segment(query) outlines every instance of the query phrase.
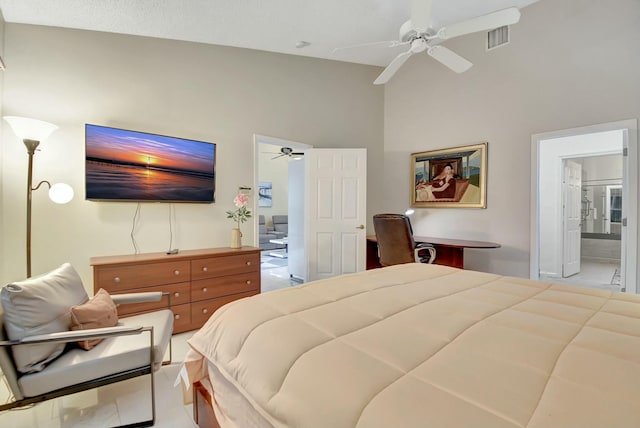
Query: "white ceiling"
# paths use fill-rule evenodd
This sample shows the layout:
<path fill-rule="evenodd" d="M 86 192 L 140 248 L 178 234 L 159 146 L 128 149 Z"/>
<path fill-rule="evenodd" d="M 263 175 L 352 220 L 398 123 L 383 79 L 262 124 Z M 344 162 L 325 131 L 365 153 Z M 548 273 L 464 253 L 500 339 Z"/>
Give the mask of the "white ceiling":
<path fill-rule="evenodd" d="M 367 42 L 397 40 L 399 28 L 410 16 L 410 0 L 98 0 L 0 0 L 0 7 L 6 22 L 30 24 L 138 35 L 254 49 L 381 66 L 385 66 L 406 47 L 389 48 L 381 46 L 344 50 L 332 54 L 333 48 Z M 476 16 L 513 6 L 524 7 L 538 0 L 433 0 L 432 13 L 432 27 L 437 28 Z M 302 40 L 312 43 L 304 48 L 296 48 L 296 43 Z"/>

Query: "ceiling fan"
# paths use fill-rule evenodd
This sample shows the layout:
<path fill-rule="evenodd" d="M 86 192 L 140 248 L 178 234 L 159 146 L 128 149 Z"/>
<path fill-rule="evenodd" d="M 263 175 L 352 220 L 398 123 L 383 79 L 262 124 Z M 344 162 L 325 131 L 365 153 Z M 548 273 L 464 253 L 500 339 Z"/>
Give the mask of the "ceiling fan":
<path fill-rule="evenodd" d="M 471 62 L 447 48 L 439 44 L 442 41 L 472 33 L 489 30 L 516 23 L 520 20 L 520 11 L 515 7 L 508 8 L 477 17 L 441 28 L 431 28 L 431 18 L 432 0 L 411 0 L 411 18 L 401 26 L 398 41 L 368 43 L 336 49 L 346 49 L 378 44 L 384 44 L 388 47 L 394 47 L 404 45 L 410 45 L 409 50 L 397 55 L 373 83 L 377 85 L 387 83 L 405 62 L 413 55 L 425 51 L 430 56 L 457 73 L 465 72 L 472 66 Z"/>
<path fill-rule="evenodd" d="M 285 156 L 291 157 L 304 155 L 304 153 L 302 152 L 294 152 L 292 148 L 288 147 L 281 147 L 280 152 L 264 152 L 266 153 L 270 153 L 277 154 L 277 156 L 273 157 L 272 160 L 275 159 Z"/>

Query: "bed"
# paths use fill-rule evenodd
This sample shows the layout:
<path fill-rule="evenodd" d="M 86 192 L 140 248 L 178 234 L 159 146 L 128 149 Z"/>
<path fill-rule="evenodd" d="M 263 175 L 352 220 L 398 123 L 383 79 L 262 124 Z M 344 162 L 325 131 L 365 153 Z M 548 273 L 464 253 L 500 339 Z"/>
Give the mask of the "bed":
<path fill-rule="evenodd" d="M 222 307 L 189 341 L 191 348 L 184 362 L 191 382 L 206 386 L 216 419 L 210 426 L 253 428 L 275 428 L 482 427 L 501 428 L 528 427 L 640 427 L 640 296 L 561 285 L 440 266 L 412 263 L 341 276 L 239 300 Z"/>

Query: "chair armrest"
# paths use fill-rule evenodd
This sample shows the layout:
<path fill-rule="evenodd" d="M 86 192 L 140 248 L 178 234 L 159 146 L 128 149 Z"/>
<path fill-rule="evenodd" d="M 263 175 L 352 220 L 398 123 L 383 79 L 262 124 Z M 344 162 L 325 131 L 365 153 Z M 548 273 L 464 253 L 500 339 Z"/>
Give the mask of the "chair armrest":
<path fill-rule="evenodd" d="M 26 337 L 21 340 L 13 341 L 0 341 L 0 346 L 30 345 L 40 343 L 63 342 L 73 342 L 81 340 L 104 338 L 108 337 L 139 334 L 146 330 L 150 330 L 152 327 L 134 326 L 116 326 L 111 327 L 82 330 L 69 331 L 30 336 Z"/>
<path fill-rule="evenodd" d="M 116 305 L 124 304 L 139 303 L 151 302 L 160 301 L 164 293 L 159 291 L 157 292 L 146 292 L 132 293 L 114 294 L 110 296 Z"/>

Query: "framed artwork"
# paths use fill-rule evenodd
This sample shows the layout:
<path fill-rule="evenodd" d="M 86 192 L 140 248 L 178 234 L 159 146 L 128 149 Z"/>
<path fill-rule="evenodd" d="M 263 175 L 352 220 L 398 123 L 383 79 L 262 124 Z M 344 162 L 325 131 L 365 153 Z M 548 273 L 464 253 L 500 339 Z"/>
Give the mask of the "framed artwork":
<path fill-rule="evenodd" d="M 411 207 L 424 208 L 442 207 L 471 208 L 486 208 L 487 154 L 487 142 L 478 144 L 416 153 L 411 153 Z"/>
<path fill-rule="evenodd" d="M 258 187 L 258 207 L 272 207 L 272 182 L 259 182 Z"/>

